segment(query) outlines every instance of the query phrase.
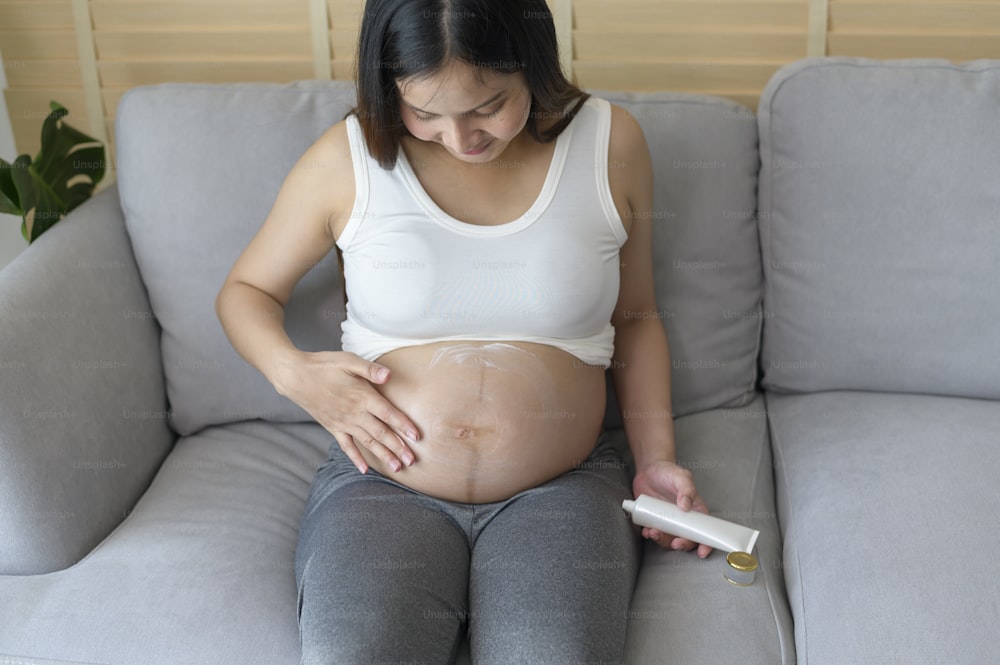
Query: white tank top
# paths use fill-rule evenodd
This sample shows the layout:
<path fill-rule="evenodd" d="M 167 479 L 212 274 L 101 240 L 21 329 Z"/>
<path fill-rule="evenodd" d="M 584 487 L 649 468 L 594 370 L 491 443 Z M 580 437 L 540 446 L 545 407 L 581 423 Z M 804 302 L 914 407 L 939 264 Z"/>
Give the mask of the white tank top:
<path fill-rule="evenodd" d="M 614 350 L 614 330 L 610 321 L 619 293 L 619 249 L 628 237 L 611 196 L 608 178 L 608 149 L 611 113 L 609 101 L 591 96 L 559 136 L 541 193 L 528 210 L 515 221 L 487 226 L 464 222 L 445 213 L 424 190 L 401 148 L 394 169 L 384 170 L 368 153 L 355 115 L 346 119 L 357 189 L 352 215 L 337 241 L 343 256 L 348 301 L 346 319 L 342 324 L 342 348 L 371 361 L 393 349 L 448 340 L 519 341 L 547 344 L 571 353 L 585 364 L 608 367 Z"/>

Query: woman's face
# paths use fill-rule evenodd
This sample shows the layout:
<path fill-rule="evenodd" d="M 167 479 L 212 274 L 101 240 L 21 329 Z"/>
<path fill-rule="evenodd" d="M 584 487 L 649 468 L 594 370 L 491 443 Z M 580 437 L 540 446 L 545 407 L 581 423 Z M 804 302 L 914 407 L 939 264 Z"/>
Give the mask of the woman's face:
<path fill-rule="evenodd" d="M 397 81 L 401 102 L 400 112 L 403 123 L 415 138 L 440 144 L 455 158 L 468 163 L 484 163 L 497 159 L 525 127 L 530 112 L 531 96 L 522 74 L 501 74 L 488 70 L 477 70 L 464 62 L 454 61 L 439 72 L 427 77 Z"/>

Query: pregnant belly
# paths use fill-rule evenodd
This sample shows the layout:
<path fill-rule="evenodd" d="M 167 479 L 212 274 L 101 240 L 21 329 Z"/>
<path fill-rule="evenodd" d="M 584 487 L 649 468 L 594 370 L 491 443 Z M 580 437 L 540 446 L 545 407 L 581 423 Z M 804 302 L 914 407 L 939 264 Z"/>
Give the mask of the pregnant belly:
<path fill-rule="evenodd" d="M 573 355 L 551 346 L 518 342 L 444 342 L 403 348 L 382 355 L 377 362 L 393 370 L 388 382 L 376 388 L 418 426 L 422 438 L 412 446 L 416 463 L 395 473 L 367 450 L 361 449 L 371 467 L 388 477 L 417 491 L 448 500 L 469 503 L 500 501 L 572 469 L 589 455 L 600 432 L 605 406 L 604 369 L 584 364 Z"/>

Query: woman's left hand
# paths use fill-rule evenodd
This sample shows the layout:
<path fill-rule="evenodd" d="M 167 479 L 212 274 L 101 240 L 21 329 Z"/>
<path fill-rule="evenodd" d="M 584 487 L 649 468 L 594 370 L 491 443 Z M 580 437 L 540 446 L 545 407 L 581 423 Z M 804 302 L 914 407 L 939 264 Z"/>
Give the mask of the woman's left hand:
<path fill-rule="evenodd" d="M 663 460 L 647 463 L 637 469 L 633 484 L 634 497 L 644 494 L 674 503 L 683 510 L 694 510 L 708 514 L 708 509 L 704 501 L 697 493 L 691 472 L 675 463 Z M 643 527 L 642 532 L 643 537 L 652 539 L 665 549 L 688 551 L 698 546 L 698 557 L 706 558 L 712 550 L 711 546 L 696 543 L 688 539 L 673 536 L 651 527 Z"/>

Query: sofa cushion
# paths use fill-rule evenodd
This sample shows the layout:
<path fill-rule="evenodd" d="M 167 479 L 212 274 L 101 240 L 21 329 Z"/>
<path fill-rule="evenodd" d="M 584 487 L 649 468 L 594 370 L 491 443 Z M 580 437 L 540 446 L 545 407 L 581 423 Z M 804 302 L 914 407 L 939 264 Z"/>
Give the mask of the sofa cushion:
<path fill-rule="evenodd" d="M 156 325 L 148 319 L 123 318 L 123 312 L 148 309 L 148 303 L 131 250 L 114 185 L 91 198 L 39 238 L 0 273 L 0 501 L 0 573 L 26 575 L 60 570 L 78 561 L 120 523 L 123 511 L 134 505 L 171 448 L 175 437 L 163 421 L 166 402 Z"/>
<path fill-rule="evenodd" d="M 750 109 L 717 97 L 661 92 L 634 93 L 597 91 L 593 93 L 622 106 L 636 118 L 643 130 L 652 155 L 655 181 L 653 208 L 654 278 L 660 318 L 666 330 L 670 349 L 674 415 L 679 416 L 714 408 L 747 405 L 755 396 L 761 324 L 762 278 L 755 212 L 758 163 L 756 120 Z"/>
<path fill-rule="evenodd" d="M 1000 608 L 994 577 L 1000 538 L 996 525 L 1000 504 L 997 480 L 1000 475 L 1000 402 L 924 395 L 835 391 L 804 395 L 768 395 L 767 403 L 775 460 L 778 513 L 784 537 L 785 576 L 794 625 L 799 662 L 813 665 L 882 662 L 917 664 L 1000 662 L 1000 645 L 994 637 L 994 624 Z"/>
<path fill-rule="evenodd" d="M 775 511 L 771 452 L 763 398 L 759 396 L 743 408 L 714 409 L 675 420 L 679 464 L 693 471 L 697 489 L 714 515 L 761 531 L 754 552 L 760 563 L 753 585 L 739 588 L 724 579 L 725 553 L 716 550 L 703 561 L 692 552 L 673 552 L 647 541 L 630 611 L 628 639 L 625 662 L 635 665 L 660 665 L 664 662 L 711 665 L 736 662 L 744 664 L 789 665 L 796 662 L 791 617 L 786 599 L 781 560 L 781 540 Z"/>
<path fill-rule="evenodd" d="M 235 352 L 225 335 L 214 309 L 214 300 L 229 270 L 264 220 L 287 173 L 301 155 L 327 127 L 342 119 L 354 102 L 352 84 L 313 81 L 293 84 L 167 84 L 131 89 L 119 103 L 116 125 L 119 188 L 128 231 L 153 310 L 149 312 L 123 312 L 123 316 L 154 317 L 162 329 L 161 344 L 172 428 L 184 436 L 205 426 L 256 418 L 277 421 L 308 421 L 312 418 L 296 404 L 277 394 L 269 382 Z M 313 351 L 339 348 L 340 324 L 344 316 L 343 296 L 335 253 L 331 252 L 302 278 L 286 308 L 286 329 L 297 347 Z"/>
<path fill-rule="evenodd" d="M 17 655 L 15 662 L 36 663 L 26 657 L 76 663 L 175 665 L 182 663 L 293 665 L 299 661 L 294 558 L 298 528 L 312 476 L 324 459 L 332 437 L 317 424 L 278 424 L 247 422 L 209 428 L 179 440 L 145 495 L 116 531 L 74 567 L 48 575 L 2 578 L 3 602 L 0 606 L 0 654 Z"/>
<path fill-rule="evenodd" d="M 4 602 L 0 604 L 0 655 L 12 655 L 18 663 L 46 665 L 51 662 L 246 665 L 279 665 L 299 662 L 294 555 L 301 515 L 313 476 L 334 440 L 316 423 L 243 422 L 208 428 L 178 441 L 150 488 L 119 528 L 77 565 L 49 575 L 0 577 Z M 753 587 L 737 588 L 723 580 L 723 555 L 717 551 L 703 561 L 693 553 L 666 552 L 648 545 L 629 618 L 629 663 L 659 665 L 667 649 L 681 662 L 716 664 L 739 649 L 742 663 L 794 663 L 790 622 L 780 572 L 780 549 L 773 498 L 770 452 L 761 396 L 746 408 L 709 411 L 676 420 L 680 463 L 689 467 L 714 514 L 762 530 L 756 550 L 762 566 Z M 733 626 L 724 636 L 716 633 L 720 617 Z M 627 447 L 620 429 L 612 436 L 620 449 Z M 467 640 L 457 663 L 469 664 Z"/>
<path fill-rule="evenodd" d="M 996 173 L 1000 146 L 1000 61 L 977 61 L 958 65 L 939 60 L 877 61 L 854 58 L 804 60 L 781 69 L 764 89 L 759 108 L 761 164 L 759 199 L 760 232 L 765 274 L 763 384 L 768 390 L 797 391 L 848 389 L 930 393 L 989 398 L 1000 398 L 1000 339 L 994 329 L 1000 314 L 1000 293 L 995 284 L 1000 260 L 1000 178 Z"/>

